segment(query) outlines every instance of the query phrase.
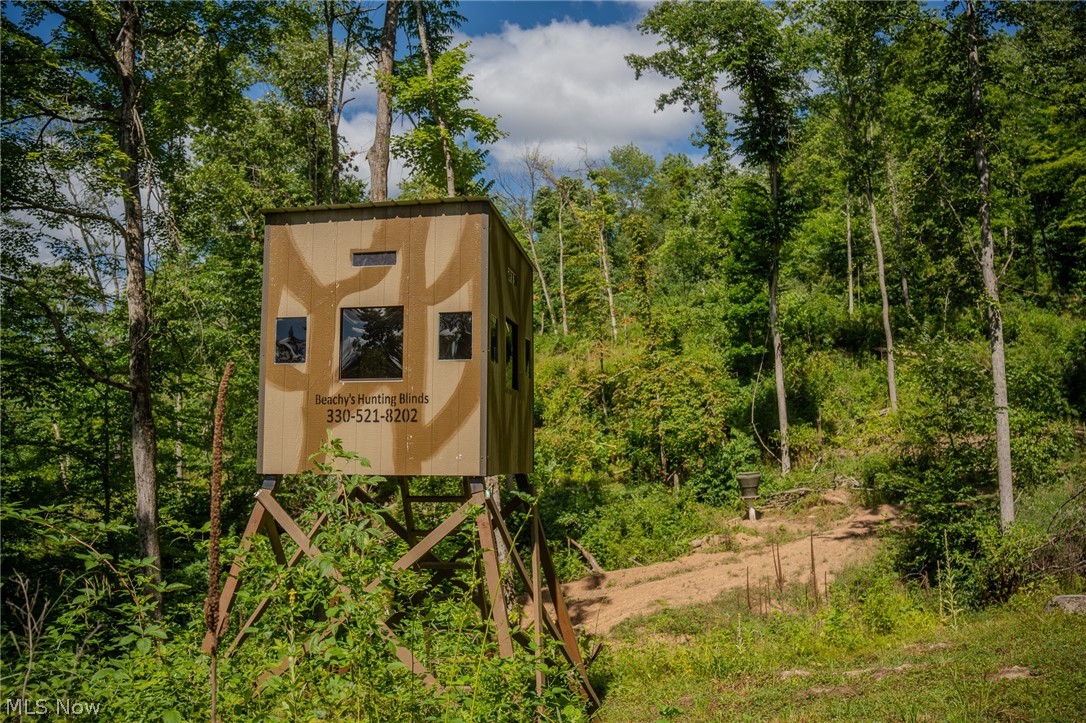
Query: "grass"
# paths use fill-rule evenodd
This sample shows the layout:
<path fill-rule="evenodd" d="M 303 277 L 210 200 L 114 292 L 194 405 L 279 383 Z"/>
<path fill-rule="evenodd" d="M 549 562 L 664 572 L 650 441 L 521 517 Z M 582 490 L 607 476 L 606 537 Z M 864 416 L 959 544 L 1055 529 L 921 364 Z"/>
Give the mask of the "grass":
<path fill-rule="evenodd" d="M 833 605 L 816 613 L 774 613 L 764 618 L 749 615 L 742 600 L 721 599 L 708 606 L 672 610 L 625 623 L 615 630 L 616 639 L 594 667 L 598 686 L 604 693 L 603 721 L 839 720 L 896 721 L 1081 720 L 1086 707 L 1086 668 L 1083 664 L 1086 617 L 1042 612 L 1045 595 L 1018 598 L 1008 605 L 960 617 L 956 630 L 939 619 L 937 610 L 916 591 L 906 591 L 875 566 L 855 571 L 852 585 L 846 579 L 834 594 Z M 1023 678 L 999 678 L 1016 666 Z"/>

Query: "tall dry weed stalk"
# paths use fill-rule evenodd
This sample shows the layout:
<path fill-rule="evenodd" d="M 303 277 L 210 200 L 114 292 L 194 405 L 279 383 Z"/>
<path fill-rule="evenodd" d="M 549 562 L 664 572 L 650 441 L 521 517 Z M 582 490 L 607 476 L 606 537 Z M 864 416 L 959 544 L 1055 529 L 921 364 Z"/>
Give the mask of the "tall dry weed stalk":
<path fill-rule="evenodd" d="M 211 723 L 217 722 L 217 649 L 219 642 L 219 580 L 221 529 L 223 427 L 226 391 L 234 369 L 234 362 L 228 362 L 219 385 L 215 411 L 212 456 L 212 473 L 210 485 L 210 517 L 208 583 L 208 594 L 205 606 L 205 624 L 213 639 L 210 668 L 211 706 Z"/>

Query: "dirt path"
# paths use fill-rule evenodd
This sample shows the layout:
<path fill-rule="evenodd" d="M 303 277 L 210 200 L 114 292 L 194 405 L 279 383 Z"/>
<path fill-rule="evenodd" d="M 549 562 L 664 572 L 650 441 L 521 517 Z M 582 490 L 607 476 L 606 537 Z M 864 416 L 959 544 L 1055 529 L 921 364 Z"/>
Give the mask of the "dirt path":
<path fill-rule="evenodd" d="M 591 634 L 606 634 L 622 620 L 656 611 L 662 607 L 675 607 L 708 602 L 727 590 L 745 589 L 748 567 L 752 586 L 774 576 L 772 546 L 762 537 L 785 526 L 786 531 L 803 537 L 780 545 L 779 552 L 785 581 L 809 580 L 811 559 L 809 533 L 814 532 L 815 561 L 820 587 L 825 575 L 831 582 L 845 566 L 868 559 L 876 547 L 875 530 L 896 517 L 896 510 L 887 504 L 875 508 L 865 508 L 819 532 L 815 523 L 767 518 L 753 522 L 743 522 L 738 528 L 735 537 L 741 548 L 739 552 L 717 551 L 697 552 L 672 561 L 634 568 L 611 571 L 572 582 L 562 587 L 574 624 Z"/>

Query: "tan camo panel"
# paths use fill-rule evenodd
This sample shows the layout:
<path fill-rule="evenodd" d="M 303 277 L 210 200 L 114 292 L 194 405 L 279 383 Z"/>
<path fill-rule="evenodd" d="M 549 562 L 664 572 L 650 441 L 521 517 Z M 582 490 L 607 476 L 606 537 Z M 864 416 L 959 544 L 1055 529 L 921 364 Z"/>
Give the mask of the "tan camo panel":
<path fill-rule="evenodd" d="M 487 293 L 489 314 L 496 318 L 498 325 L 498 363 L 488 361 L 487 428 L 488 475 L 532 472 L 534 460 L 533 399 L 534 381 L 528 374 L 525 340 L 531 342 L 534 353 L 533 322 L 533 296 L 534 268 L 516 239 L 511 237 L 503 223 L 491 222 L 488 236 L 489 248 Z M 517 324 L 519 337 L 517 359 L 520 389 L 512 390 L 507 383 L 506 354 L 506 318 Z M 510 282 L 509 270 L 515 274 L 516 284 Z M 489 319 L 487 319 L 487 334 L 489 339 Z"/>
<path fill-rule="evenodd" d="M 490 206 L 484 202 L 471 202 L 270 213 L 266 233 L 259 467 L 262 474 L 290 474 L 313 468 L 308 458 L 319 449 L 329 430 L 348 449 L 370 460 L 371 468 L 347 467 L 348 471 L 392 475 L 478 475 L 483 473 L 481 387 L 486 336 L 482 298 L 483 231 Z M 344 308 L 404 306 L 402 380 L 340 381 L 340 309 Z M 438 360 L 438 312 L 471 311 L 473 316 L 471 360 Z M 275 363 L 276 318 L 307 317 L 306 356 L 304 363 Z M 396 251 L 395 266 L 353 267 L 352 253 Z"/>

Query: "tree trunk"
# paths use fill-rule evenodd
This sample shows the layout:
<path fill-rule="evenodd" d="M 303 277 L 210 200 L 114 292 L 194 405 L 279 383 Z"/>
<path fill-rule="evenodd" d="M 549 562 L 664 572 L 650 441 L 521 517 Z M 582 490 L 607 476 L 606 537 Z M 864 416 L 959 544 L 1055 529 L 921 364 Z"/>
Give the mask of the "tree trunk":
<path fill-rule="evenodd" d="M 777 296 L 779 271 L 777 257 L 780 250 L 775 250 L 770 274 L 769 289 L 769 309 L 771 336 L 774 360 L 774 371 L 780 435 L 782 474 L 787 474 L 791 468 L 790 454 L 788 440 L 788 426 L 787 403 L 784 375 L 782 349 L 782 341 L 778 324 Z"/>
<path fill-rule="evenodd" d="M 534 239 L 534 218 L 529 222 L 529 240 L 533 263 L 535 267 L 540 280 L 546 308 L 550 318 L 553 328 L 557 329 L 557 321 L 555 313 L 546 280 L 542 270 Z"/>
<path fill-rule="evenodd" d="M 1046 221 L 1042 217 L 1040 227 L 1043 251 L 1044 251 L 1046 265 L 1050 279 L 1050 285 L 1056 296 L 1057 302 L 1062 306 L 1062 296 L 1050 248 L 1047 242 L 1046 229 Z"/>
<path fill-rule="evenodd" d="M 983 132 L 983 115 L 980 58 L 980 29 L 974 3 L 970 0 L 966 5 L 969 44 L 968 55 L 971 79 L 971 102 L 974 126 L 973 131 L 974 150 L 980 203 L 978 211 L 981 239 L 981 267 L 985 292 L 987 299 L 996 428 L 997 471 L 1000 503 L 1001 528 L 1006 531 L 1015 519 L 1010 442 L 1009 416 L 1002 321 L 997 277 L 995 272 L 994 245 L 990 222 L 990 176 Z"/>
<path fill-rule="evenodd" d="M 59 454 L 63 446 L 63 441 L 58 421 L 55 417 L 52 422 L 52 428 L 59 458 L 59 470 L 63 488 L 67 493 L 68 489 L 69 476 L 68 472 L 71 464 L 71 456 L 68 454 Z"/>
<path fill-rule="evenodd" d="M 334 4 L 333 0 L 325 0 L 323 5 L 326 29 L 326 97 L 325 112 L 326 124 L 328 128 L 331 154 L 330 168 L 331 188 L 331 203 L 339 203 L 340 197 L 340 153 L 338 128 L 339 124 L 335 91 L 336 82 L 334 29 L 336 17 Z"/>
<path fill-rule="evenodd" d="M 604 347 L 600 343 L 599 348 L 600 355 L 599 359 L 600 363 L 600 369 L 599 376 L 601 399 L 601 406 L 603 414 L 604 423 L 606 424 L 608 420 L 607 389 L 607 379 L 605 371 Z"/>
<path fill-rule="evenodd" d="M 846 240 L 847 262 L 848 284 L 848 311 L 850 319 L 854 317 L 854 295 L 852 245 L 851 202 L 851 192 L 846 195 Z"/>
<path fill-rule="evenodd" d="M 175 392 L 175 434 L 176 434 L 174 446 L 175 466 L 175 478 L 177 483 L 180 484 L 184 481 L 184 461 L 182 437 L 183 433 L 182 410 L 182 394 L 179 392 Z"/>
<path fill-rule="evenodd" d="M 534 201 L 536 196 L 535 189 L 537 169 L 530 156 L 526 153 L 525 160 L 529 176 L 529 193 L 523 221 L 526 227 L 533 264 L 540 282 L 545 301 L 546 309 L 549 314 L 553 328 L 557 331 L 557 322 L 547 283 L 540 263 L 534 238 Z M 541 321 L 541 334 L 542 332 L 543 322 Z"/>
<path fill-rule="evenodd" d="M 370 196 L 372 201 L 387 201 L 389 154 L 392 120 L 390 81 L 393 73 L 399 14 L 402 0 L 390 0 L 386 3 L 384 24 L 382 30 L 376 70 L 378 92 L 374 143 L 367 152 L 366 157 L 370 172 Z"/>
<path fill-rule="evenodd" d="M 888 390 L 891 410 L 896 412 L 897 406 L 896 377 L 895 372 L 893 340 L 889 311 L 888 295 L 886 285 L 883 249 L 878 226 L 876 209 L 874 201 L 870 178 L 868 178 L 866 186 L 866 196 L 869 208 L 872 233 L 876 251 L 878 277 L 882 307 L 882 317 L 885 337 L 887 360 L 887 374 Z"/>
<path fill-rule="evenodd" d="M 1035 296 L 1039 294 L 1038 270 L 1036 234 L 1031 231 L 1029 234 L 1031 270 L 1031 287 Z"/>
<path fill-rule="evenodd" d="M 313 206 L 327 202 L 326 192 L 321 176 L 324 166 L 324 151 L 320 136 L 320 130 L 314 126 L 306 124 L 305 133 L 305 139 L 308 153 L 307 158 L 308 165 L 307 170 Z"/>
<path fill-rule="evenodd" d="M 451 137 L 443 116 L 438 105 L 435 92 L 432 59 L 429 48 L 428 32 L 426 28 L 424 13 L 421 0 L 415 0 L 416 15 L 418 24 L 418 34 L 427 72 L 427 76 L 431 86 L 431 111 L 439 127 L 446 174 L 446 192 L 449 197 L 456 196 L 455 174 L 450 143 Z"/>
<path fill-rule="evenodd" d="M 782 342 L 778 321 L 778 307 L 777 303 L 779 279 L 779 270 L 781 243 L 778 216 L 779 188 L 779 176 L 776 162 L 771 162 L 769 170 L 770 189 L 773 208 L 772 251 L 769 285 L 769 318 L 774 361 L 774 370 L 780 439 L 782 474 L 787 474 L 791 468 L 788 428 L 787 400 L 784 375 Z"/>
<path fill-rule="evenodd" d="M 610 324 L 612 332 L 613 340 L 617 342 L 617 324 L 613 291 L 606 243 L 604 222 L 600 222 L 598 226 L 598 241 L 600 260 L 608 302 Z"/>
<path fill-rule="evenodd" d="M 109 401 L 109 388 L 105 387 L 103 391 L 103 409 L 102 418 L 103 440 L 101 459 L 101 470 L 103 513 L 104 519 L 107 524 L 112 522 L 112 496 L 110 460 L 113 454 L 110 430 L 112 424 Z M 107 546 L 110 553 L 116 559 L 118 555 L 118 550 L 116 544 L 116 538 L 111 530 L 107 534 Z"/>
<path fill-rule="evenodd" d="M 911 313 L 911 306 L 905 262 L 906 257 L 903 248 L 903 237 L 898 204 L 896 181 L 893 173 L 892 164 L 888 156 L 886 164 L 891 203 L 891 207 L 894 229 L 895 251 L 897 255 L 904 306 L 907 313 Z"/>
<path fill-rule="evenodd" d="M 562 318 L 562 328 L 564 336 L 569 336 L 569 330 L 567 310 L 567 302 L 565 290 L 564 275 L 564 248 L 563 225 L 563 212 L 564 202 L 559 195 L 558 216 L 559 265 L 559 289 Z"/>
<path fill-rule="evenodd" d="M 124 190 L 124 233 L 127 277 L 126 288 L 129 328 L 129 382 L 132 387 L 131 429 L 133 466 L 136 494 L 135 506 L 141 559 L 151 560 L 145 572 L 153 583 L 161 582 L 161 556 L 158 532 L 158 506 L 155 462 L 157 449 L 155 425 L 152 412 L 150 326 L 146 287 L 143 211 L 141 205 L 139 156 L 141 137 L 137 80 L 135 76 L 139 11 L 132 0 L 120 2 L 121 27 L 114 46 L 122 99 L 119 122 L 120 149 L 127 161 L 121 173 Z M 161 594 L 156 592 L 155 597 L 161 610 Z"/>
<path fill-rule="evenodd" d="M 657 427 L 659 448 L 660 466 L 661 479 L 666 483 L 668 479 L 668 465 L 665 446 L 666 441 L 663 424 L 663 416 L 661 400 L 659 391 L 656 392 L 656 400 L 659 417 L 657 420 Z"/>

